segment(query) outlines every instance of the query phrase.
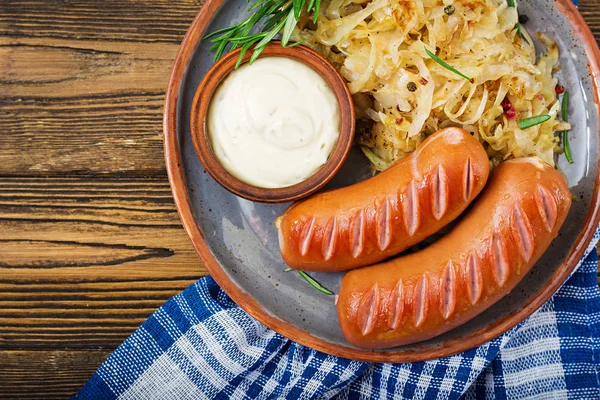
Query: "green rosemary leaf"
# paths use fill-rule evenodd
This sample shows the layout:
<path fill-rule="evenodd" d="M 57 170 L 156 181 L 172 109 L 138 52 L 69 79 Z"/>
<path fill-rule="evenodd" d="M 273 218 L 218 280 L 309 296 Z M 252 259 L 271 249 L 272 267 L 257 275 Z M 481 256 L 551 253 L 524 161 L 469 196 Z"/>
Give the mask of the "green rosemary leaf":
<path fill-rule="evenodd" d="M 573 162 L 570 145 L 568 137 L 568 133 L 565 129 L 562 134 L 562 138 L 564 153 L 567 160 L 571 165 Z M 568 122 L 568 112 L 569 92 L 565 91 L 563 95 L 562 103 L 561 107 L 562 109 L 562 113 L 563 121 Z"/>
<path fill-rule="evenodd" d="M 252 64 L 260 55 L 264 50 L 266 46 L 260 46 L 259 48 L 258 44 L 254 49 L 253 53 L 250 59 L 249 60 L 249 64 Z"/>
<path fill-rule="evenodd" d="M 237 28 L 236 26 L 229 26 L 215 31 L 205 36 L 204 37 L 205 40 L 213 37 L 218 35 L 222 33 L 228 32 Z"/>
<path fill-rule="evenodd" d="M 467 80 L 472 83 L 473 83 L 474 80 L 466 75 L 462 73 L 438 57 L 433 53 L 426 48 L 425 47 L 425 51 L 429 57 L 439 64 L 443 67 L 456 74 Z"/>
<path fill-rule="evenodd" d="M 287 46 L 295 27 L 297 23 L 297 20 L 295 16 L 294 11 L 290 11 L 288 18 L 287 18 L 285 26 L 283 32 L 281 42 L 282 46 L 286 47 Z"/>
<path fill-rule="evenodd" d="M 287 20 L 282 20 L 272 31 L 267 33 L 263 39 L 256 45 L 256 48 L 265 47 L 268 43 L 272 41 L 277 34 L 284 28 L 286 21 Z"/>
<path fill-rule="evenodd" d="M 306 1 L 304 0 L 293 0 L 293 9 L 295 18 L 297 21 L 300 17 L 302 9 L 304 6 Z"/>
<path fill-rule="evenodd" d="M 549 115 L 538 115 L 540 116 L 535 116 L 523 119 L 519 121 L 519 128 L 522 130 L 541 124 L 549 120 L 552 117 Z"/>
<path fill-rule="evenodd" d="M 250 42 L 255 43 L 264 38 L 267 34 L 266 32 L 264 33 L 251 34 L 244 36 L 230 39 L 230 43 L 240 45 L 247 44 L 245 43 Z"/>
<path fill-rule="evenodd" d="M 288 268 L 283 271 L 285 272 L 289 272 L 293 270 L 293 268 Z"/>
<path fill-rule="evenodd" d="M 305 43 L 304 41 L 298 41 L 300 42 L 296 42 L 288 46 L 290 48 L 295 47 L 301 45 Z"/>
<path fill-rule="evenodd" d="M 312 277 L 305 272 L 303 271 L 298 270 L 298 273 L 314 288 L 318 291 L 327 295 L 334 295 L 334 293 L 328 289 L 324 287 L 317 281 Z"/>
<path fill-rule="evenodd" d="M 291 9 L 291 7 L 286 7 L 288 8 L 282 8 L 273 13 L 265 22 L 262 28 L 262 31 L 266 32 L 270 30 L 279 22 L 285 17 L 286 17 Z"/>
<path fill-rule="evenodd" d="M 225 51 L 226 48 L 229 43 L 229 41 L 225 40 L 221 42 L 220 42 L 218 46 L 215 51 L 214 61 L 216 62 L 222 56 Z M 228 39 L 233 35 L 233 31 L 231 32 L 226 34 L 227 39 Z"/>
<path fill-rule="evenodd" d="M 238 69 L 241 64 L 243 60 L 243 58 L 248 49 L 252 46 L 253 43 L 250 42 L 243 45 L 240 52 L 240 55 L 237 61 L 234 69 Z"/>
<path fill-rule="evenodd" d="M 248 11 L 252 11 L 257 8 L 261 6 L 264 2 L 263 0 L 257 0 L 253 5 L 248 8 Z M 246 0 L 247 3 L 250 1 Z"/>
<path fill-rule="evenodd" d="M 282 45 L 288 46 L 295 27 L 303 11 L 309 14 L 313 12 L 313 19 L 316 23 L 321 5 L 321 0 L 256 0 L 247 8 L 252 14 L 242 21 L 229 27 L 222 28 L 205 36 L 205 40 L 209 38 L 212 44 L 210 49 L 215 52 L 215 61 L 221 57 L 226 51 L 241 47 L 246 53 L 254 45 L 253 55 L 250 59 L 250 64 L 260 55 L 268 43 L 274 39 L 278 34 L 282 33 Z M 242 63 L 238 61 L 238 66 Z"/>
<path fill-rule="evenodd" d="M 319 12 L 320 10 L 321 0 L 317 0 L 315 1 L 314 10 L 313 23 L 317 24 Z"/>

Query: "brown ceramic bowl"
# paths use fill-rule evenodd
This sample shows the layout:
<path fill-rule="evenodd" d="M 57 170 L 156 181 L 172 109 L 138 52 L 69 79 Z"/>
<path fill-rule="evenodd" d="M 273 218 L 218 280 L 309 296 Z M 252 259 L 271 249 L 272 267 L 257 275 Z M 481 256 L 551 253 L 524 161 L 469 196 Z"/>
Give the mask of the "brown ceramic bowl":
<path fill-rule="evenodd" d="M 285 57 L 297 60 L 309 66 L 322 76 L 332 89 L 338 102 L 340 111 L 340 131 L 338 139 L 326 163 L 314 174 L 298 184 L 281 188 L 264 188 L 251 185 L 230 174 L 221 164 L 212 149 L 207 126 L 208 112 L 212 97 L 219 85 L 234 69 L 240 54 L 241 48 L 231 52 L 223 57 L 208 71 L 198 87 L 193 102 L 190 121 L 193 144 L 201 163 L 214 180 L 231 192 L 243 198 L 254 201 L 268 203 L 281 203 L 300 199 L 317 191 L 330 181 L 340 168 L 348 155 L 353 141 L 355 126 L 355 116 L 352 98 L 344 79 L 326 59 L 316 52 L 304 46 L 291 47 L 282 47 L 279 42 L 272 42 L 265 49 L 260 57 Z M 248 51 L 243 58 L 244 63 L 250 59 L 253 51 Z"/>

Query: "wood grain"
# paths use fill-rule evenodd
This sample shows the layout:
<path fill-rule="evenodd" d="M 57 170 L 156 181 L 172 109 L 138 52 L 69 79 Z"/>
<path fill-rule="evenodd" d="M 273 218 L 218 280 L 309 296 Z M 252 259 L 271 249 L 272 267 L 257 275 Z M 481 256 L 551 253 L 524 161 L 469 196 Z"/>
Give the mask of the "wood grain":
<path fill-rule="evenodd" d="M 58 0 L 0 0 L 0 398 L 64 398 L 75 394 L 105 358 L 161 304 L 206 273 L 189 242 L 177 215 L 166 177 L 162 144 L 162 114 L 165 88 L 180 41 L 203 2 L 199 0 Z M 579 4 L 584 16 L 600 40 L 600 0 L 587 0 Z"/>
<path fill-rule="evenodd" d="M 168 299 L 206 273 L 180 224 L 166 178 L 74 177 L 64 178 L 0 177 L 0 332 L 0 398 L 64 398 L 74 394 L 110 352 L 126 338 L 154 311 Z M 40 372 L 25 374 L 11 362 L 19 357 L 19 363 Z M 53 361 L 55 368 L 48 370 L 39 365 Z"/>
<path fill-rule="evenodd" d="M 33 352 L 16 350 L 2 351 L 0 375 L 0 398 L 5 399 L 11 398 L 28 399 L 65 399 L 77 392 L 81 386 L 94 371 L 96 367 L 111 353 L 107 350 L 88 351 L 84 350 L 42 350 Z M 33 362 L 32 356 L 36 356 L 37 362 Z"/>
<path fill-rule="evenodd" d="M 168 298 L 174 295 L 206 273 L 179 222 L 168 184 L 164 179 L 12 178 L 0 178 L 0 244 L 2 251 L 0 262 L 0 347 L 11 349 L 81 349 L 114 348 Z"/>
<path fill-rule="evenodd" d="M 134 0 L 127 1 L 117 0 L 88 1 L 84 0 L 10 0 L 1 2 L 0 15 L 0 35 L 11 38 L 15 37 L 60 38 L 74 41 L 87 40 L 100 40 L 110 42 L 160 43 L 179 44 L 191 21 L 205 1 L 201 0 L 154 0 L 150 1 Z"/>
<path fill-rule="evenodd" d="M 600 41 L 600 12 L 598 9 L 599 4 L 600 6 L 600 1 L 596 0 L 585 0 L 579 2 L 579 10 L 595 37 L 597 41 Z"/>
<path fill-rule="evenodd" d="M 0 150 L 0 175 L 24 175 L 105 174 L 126 173 L 132 175 L 164 175 L 164 164 L 162 146 L 162 112 L 167 79 L 178 45 L 164 44 L 143 44 L 80 41 L 74 44 L 63 40 L 56 40 L 0 38 L 0 130 L 3 134 Z"/>

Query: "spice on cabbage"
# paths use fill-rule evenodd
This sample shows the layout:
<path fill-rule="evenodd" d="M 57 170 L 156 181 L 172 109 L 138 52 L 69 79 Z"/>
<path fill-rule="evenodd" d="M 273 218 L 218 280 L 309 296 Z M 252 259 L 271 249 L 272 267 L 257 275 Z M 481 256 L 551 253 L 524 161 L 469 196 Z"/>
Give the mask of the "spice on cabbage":
<path fill-rule="evenodd" d="M 443 67 L 456 74 L 467 80 L 472 83 L 474 82 L 474 79 L 473 79 L 462 73 L 438 57 L 426 48 L 425 47 L 425 51 L 427 55 L 437 63 Z"/>
<path fill-rule="evenodd" d="M 501 103 L 504 113 L 508 119 L 514 119 L 516 115 L 516 110 L 508 98 L 505 98 Z"/>
<path fill-rule="evenodd" d="M 456 10 L 454 5 L 451 4 L 445 7 L 444 8 L 444 13 L 449 16 L 454 14 Z"/>
<path fill-rule="evenodd" d="M 570 146 L 568 138 L 568 133 L 565 129 L 562 134 L 562 138 L 564 153 L 567 160 L 571 165 L 573 162 Z M 569 92 L 565 91 L 563 96 L 561 108 L 562 108 L 562 113 L 563 121 L 568 122 L 568 110 Z"/>
<path fill-rule="evenodd" d="M 519 128 L 522 130 L 527 129 L 532 127 L 543 123 L 549 120 L 552 117 L 549 115 L 538 115 L 540 116 L 535 116 L 523 119 L 519 121 Z"/>
<path fill-rule="evenodd" d="M 417 89 L 417 87 L 415 83 L 413 82 L 409 82 L 407 85 L 407 90 L 409 90 L 411 92 L 415 92 Z"/>

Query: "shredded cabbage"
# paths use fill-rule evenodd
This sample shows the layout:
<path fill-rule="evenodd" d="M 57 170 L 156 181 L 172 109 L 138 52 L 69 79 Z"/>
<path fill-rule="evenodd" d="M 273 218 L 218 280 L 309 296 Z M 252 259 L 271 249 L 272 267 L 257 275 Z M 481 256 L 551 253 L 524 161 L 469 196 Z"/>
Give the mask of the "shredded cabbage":
<path fill-rule="evenodd" d="M 547 51 L 537 61 L 532 39 L 521 26 L 522 35 L 517 32 L 518 12 L 503 0 L 324 0 L 316 26 L 306 19 L 301 21 L 294 33 L 295 38 L 319 51 L 331 61 L 345 78 L 354 97 L 357 115 L 362 126 L 371 125 L 356 135 L 356 141 L 377 170 L 384 170 L 399 159 L 411 153 L 427 136 L 444 127 L 456 126 L 465 128 L 483 143 L 493 167 L 506 159 L 536 155 L 554 166 L 554 154 L 560 150 L 555 131 L 569 129 L 569 124 L 556 119 L 560 108 L 555 89 L 558 80 L 551 75 L 558 67 L 558 48 L 554 41 L 544 34 L 536 35 Z M 519 129 L 518 120 L 546 113 L 552 117 L 542 124 L 523 130 Z M 464 74 L 474 79 L 472 83 L 437 63 L 424 52 L 426 48 Z M 501 105 L 507 98 L 517 113 L 510 119 Z"/>

